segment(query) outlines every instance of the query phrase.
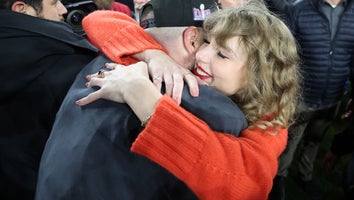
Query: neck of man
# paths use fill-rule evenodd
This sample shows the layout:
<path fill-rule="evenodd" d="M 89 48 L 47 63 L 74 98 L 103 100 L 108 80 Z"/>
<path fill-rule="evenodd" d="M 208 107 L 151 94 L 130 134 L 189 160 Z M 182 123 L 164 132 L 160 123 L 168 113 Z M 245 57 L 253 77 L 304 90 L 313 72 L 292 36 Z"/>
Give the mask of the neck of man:
<path fill-rule="evenodd" d="M 180 27 L 176 27 L 170 28 L 165 27 L 163 28 L 154 28 L 146 29 L 146 30 L 149 34 L 151 36 L 161 45 L 169 52 L 169 55 L 175 62 L 184 67 L 189 67 L 190 63 L 190 56 L 184 46 L 183 36 L 183 32 L 185 28 Z"/>
<path fill-rule="evenodd" d="M 332 6 L 332 7 L 336 7 L 342 0 L 324 0 Z"/>

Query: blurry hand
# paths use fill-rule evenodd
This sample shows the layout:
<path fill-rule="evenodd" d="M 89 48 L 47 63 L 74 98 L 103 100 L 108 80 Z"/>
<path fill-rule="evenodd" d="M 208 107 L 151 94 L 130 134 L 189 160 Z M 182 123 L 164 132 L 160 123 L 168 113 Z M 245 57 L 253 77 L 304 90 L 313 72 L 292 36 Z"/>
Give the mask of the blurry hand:
<path fill-rule="evenodd" d="M 329 172 L 333 170 L 337 162 L 338 158 L 339 157 L 332 152 L 333 151 L 328 151 L 325 156 L 324 159 L 324 164 L 325 170 Z"/>
<path fill-rule="evenodd" d="M 351 117 L 354 104 L 353 106 L 353 103 L 351 98 L 348 102 L 348 103 L 344 112 L 341 116 L 342 119 L 345 119 Z"/>
<path fill-rule="evenodd" d="M 137 63 L 129 66 L 125 66 L 112 63 L 107 63 L 106 67 L 113 70 L 101 71 L 95 74 L 89 75 L 86 77 L 88 81 L 85 86 L 90 87 L 96 86 L 100 87 L 100 89 L 77 101 L 75 103 L 81 106 L 86 105 L 101 98 L 121 103 L 126 103 L 126 96 L 130 93 L 138 93 L 143 90 L 144 90 L 143 86 L 145 85 L 152 84 L 149 79 L 147 67 L 146 63 L 142 62 Z"/>

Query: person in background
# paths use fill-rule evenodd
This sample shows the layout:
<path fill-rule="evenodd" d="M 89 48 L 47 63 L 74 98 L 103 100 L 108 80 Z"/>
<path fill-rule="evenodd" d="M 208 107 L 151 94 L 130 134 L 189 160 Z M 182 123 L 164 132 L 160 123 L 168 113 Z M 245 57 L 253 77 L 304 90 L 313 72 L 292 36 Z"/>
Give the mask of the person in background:
<path fill-rule="evenodd" d="M 296 0 L 264 0 L 269 10 L 276 14 L 282 19 L 284 19 L 285 10 L 287 6 L 288 5 L 294 2 Z"/>
<path fill-rule="evenodd" d="M 95 105 L 82 108 L 73 103 L 78 99 L 95 90 L 85 87 L 85 76 L 89 73 L 100 70 L 109 59 L 102 56 L 92 62 L 80 72 L 57 114 L 56 120 L 49 139 L 46 145 L 41 162 L 36 195 L 37 200 L 60 199 L 196 199 L 195 195 L 186 185 L 164 169 L 146 158 L 130 152 L 131 143 L 141 130 L 144 123 L 141 123 L 128 106 L 107 101 L 102 101 Z M 200 2 L 205 5 L 205 13 L 212 12 L 209 8 L 215 4 L 213 0 L 202 1 L 170 0 L 153 1 L 157 6 L 155 11 L 157 27 L 154 33 L 173 55 L 180 65 L 187 68 L 194 64 L 195 50 L 202 44 L 203 38 L 202 30 L 192 25 L 202 25 L 203 18 L 194 19 L 193 8 L 200 8 Z M 117 62 L 129 64 L 138 61 L 131 55 L 149 48 L 156 47 L 162 49 L 132 18 L 118 12 L 102 11 L 97 11 L 88 15 L 84 20 L 83 25 L 91 42 L 96 43 L 90 36 L 93 32 L 106 33 L 105 38 L 98 40 L 102 46 L 101 50 L 110 50 L 103 52 Z M 238 135 L 241 130 L 247 126 L 244 115 L 230 99 L 209 87 L 200 86 L 200 93 L 198 97 L 194 98 L 188 94 L 188 88 L 184 88 L 181 105 L 209 123 L 212 128 L 218 131 Z M 188 70 L 184 68 L 184 76 L 174 74 L 171 78 L 175 79 L 179 78 L 187 82 L 194 78 Z M 151 77 L 155 83 L 167 79 L 166 74 Z M 154 64 L 157 60 L 150 59 L 149 64 Z M 175 16 L 174 21 L 165 16 Z M 150 53 L 157 55 L 155 48 Z M 90 21 L 91 29 L 87 29 L 87 25 Z M 168 62 L 163 63 L 168 66 Z"/>
<path fill-rule="evenodd" d="M 150 0 L 133 0 L 134 8 L 134 12 L 135 18 L 138 23 L 140 23 L 140 21 L 139 17 L 141 9 L 144 4 Z"/>
<path fill-rule="evenodd" d="M 3 72 L 0 76 L 0 81 L 3 86 L 0 89 L 0 123 L 1 127 L 0 138 L 0 199 L 23 200 L 33 200 L 36 186 L 39 163 L 44 146 L 52 127 L 56 113 L 69 88 L 78 72 L 96 56 L 99 51 L 84 38 L 74 33 L 69 25 L 62 22 L 67 11 L 61 1 L 45 0 L 20 1 L 14 0 L 2 0 L 0 4 L 0 54 L 1 59 L 0 68 Z"/>
<path fill-rule="evenodd" d="M 134 7 L 133 2 L 132 0 L 118 0 L 116 1 L 124 4 L 128 6 L 132 12 L 134 11 Z"/>
<path fill-rule="evenodd" d="M 327 172 L 331 172 L 334 168 L 341 157 L 345 155 L 352 154 L 352 156 L 349 160 L 346 169 L 343 174 L 344 174 L 343 179 L 343 187 L 345 195 L 347 200 L 351 200 L 354 199 L 354 135 L 353 112 L 354 104 L 352 100 L 354 95 L 353 91 L 351 91 L 351 98 L 349 99 L 347 107 L 341 117 L 341 119 L 345 120 L 349 125 L 342 131 L 336 134 L 333 139 L 332 144 L 330 148 L 325 155 L 324 160 L 324 167 Z M 353 83 L 353 78 L 351 78 L 351 83 Z"/>
<path fill-rule="evenodd" d="M 268 9 L 272 12 L 279 15 L 280 16 L 285 12 L 285 8 L 287 5 L 288 4 L 293 2 L 295 0 L 260 0 L 258 1 L 264 2 Z M 226 8 L 230 8 L 238 6 L 243 4 L 248 1 L 246 0 L 216 0 L 216 1 L 220 6 L 220 7 L 224 9 Z"/>
<path fill-rule="evenodd" d="M 289 130 L 289 138 L 287 147 L 280 157 L 279 162 L 279 168 L 274 186 L 274 192 L 279 199 L 284 199 L 285 195 L 284 182 L 293 159 L 296 150 L 302 138 L 304 138 L 302 144 L 298 149 L 299 153 L 298 172 L 296 179 L 300 186 L 314 199 L 319 199 L 323 197 L 322 191 L 319 185 L 313 183 L 313 168 L 319 145 L 328 126 L 334 118 L 337 106 L 343 96 L 345 89 L 345 84 L 349 77 L 354 65 L 353 61 L 354 51 L 354 40 L 352 28 L 354 25 L 354 1 L 350 0 L 300 0 L 288 6 L 285 13 L 288 25 L 298 42 L 302 60 L 301 68 L 304 77 L 303 86 L 303 98 L 299 102 L 297 108 L 297 121 Z"/>
<path fill-rule="evenodd" d="M 27 3 L 23 1 L 9 0 L 5 0 L 7 1 L 2 1 L 0 7 L 1 9 L 12 10 L 10 11 L 26 14 L 32 16 L 41 18 L 54 21 L 64 21 L 64 16 L 67 12 L 67 10 L 63 4 L 59 1 L 57 1 L 51 2 L 50 0 L 36 1 L 32 1 L 31 3 Z"/>
<path fill-rule="evenodd" d="M 122 3 L 117 2 L 114 0 L 93 0 L 93 2 L 98 6 L 96 7 L 100 10 L 109 10 L 121 12 L 127 14 L 128 16 L 132 16 L 130 9 L 128 6 Z"/>
<path fill-rule="evenodd" d="M 113 64 L 106 65 L 113 71 L 105 71 L 103 76 L 96 73 L 88 77 L 87 87 L 99 86 L 99 90 L 77 101 L 78 105 L 84 106 L 100 98 L 127 103 L 146 126 L 132 145 L 132 151 L 145 156 L 167 169 L 191 188 L 200 199 L 267 199 L 277 168 L 277 158 L 285 148 L 287 137 L 287 128 L 291 123 L 298 94 L 300 75 L 298 67 L 298 57 L 295 39 L 284 23 L 265 9 L 249 5 L 245 5 L 238 8 L 221 10 L 207 17 L 203 27 L 206 32 L 205 42 L 197 51 L 194 72 L 197 76 L 205 81 L 212 87 L 222 92 L 235 102 L 246 115 L 249 126 L 246 130 L 242 131 L 239 138 L 213 131 L 206 124 L 177 105 L 169 97 L 161 95 L 150 81 L 147 72 L 146 64 L 140 63 L 128 68 Z M 95 36 L 97 41 L 104 36 Z"/>
<path fill-rule="evenodd" d="M 344 192 L 346 196 L 346 199 L 351 200 L 354 198 L 354 140 L 353 117 L 350 118 L 349 126 L 343 131 L 334 136 L 330 150 L 326 154 L 324 158 L 324 167 L 328 172 L 332 171 L 338 161 L 341 157 L 345 155 L 352 154 L 352 156 L 348 163 L 348 164 L 344 173 L 343 182 L 343 186 Z"/>

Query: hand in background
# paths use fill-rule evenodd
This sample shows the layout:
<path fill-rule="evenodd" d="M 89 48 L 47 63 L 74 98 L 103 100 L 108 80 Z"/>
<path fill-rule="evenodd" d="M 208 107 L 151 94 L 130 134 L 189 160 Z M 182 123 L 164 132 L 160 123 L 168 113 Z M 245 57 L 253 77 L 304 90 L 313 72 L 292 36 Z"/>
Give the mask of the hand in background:
<path fill-rule="evenodd" d="M 352 99 L 349 99 L 348 103 L 344 112 L 341 116 L 342 119 L 345 119 L 351 117 L 353 109 L 354 104 L 353 106 L 353 104 Z"/>
<path fill-rule="evenodd" d="M 338 158 L 338 156 L 331 151 L 328 151 L 325 156 L 324 159 L 324 164 L 325 170 L 329 172 L 333 170 L 337 162 Z"/>

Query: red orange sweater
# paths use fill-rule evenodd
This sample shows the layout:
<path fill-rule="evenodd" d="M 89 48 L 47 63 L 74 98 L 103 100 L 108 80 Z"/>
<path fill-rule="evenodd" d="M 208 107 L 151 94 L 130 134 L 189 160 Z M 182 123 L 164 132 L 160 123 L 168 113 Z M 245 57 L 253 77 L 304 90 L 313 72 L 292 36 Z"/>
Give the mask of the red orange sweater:
<path fill-rule="evenodd" d="M 231 135 L 216 132 L 210 129 L 207 124 L 177 105 L 168 96 L 164 96 L 157 105 L 153 115 L 148 125 L 135 141 L 131 149 L 132 151 L 145 156 L 164 167 L 189 186 L 200 199 L 257 199 L 266 199 L 272 186 L 272 182 L 277 170 L 277 158 L 285 148 L 287 140 L 287 129 L 277 129 L 279 134 L 275 136 L 270 135 L 265 131 L 258 128 L 248 129 L 241 133 L 241 137 L 237 138 Z M 163 49 L 155 43 L 136 23 L 131 21 L 121 14 L 101 11 L 90 14 L 85 20 L 83 24 L 90 40 L 110 58 L 116 62 L 128 64 L 131 58 L 126 56 L 151 48 Z"/>
<path fill-rule="evenodd" d="M 130 17 L 119 12 L 109 11 L 96 11 L 91 13 L 82 20 L 82 25 L 87 35 L 89 41 L 114 62 L 126 65 L 139 61 L 129 56 L 133 54 L 141 52 L 148 49 L 159 49 L 168 52 L 140 27 L 135 20 Z"/>

